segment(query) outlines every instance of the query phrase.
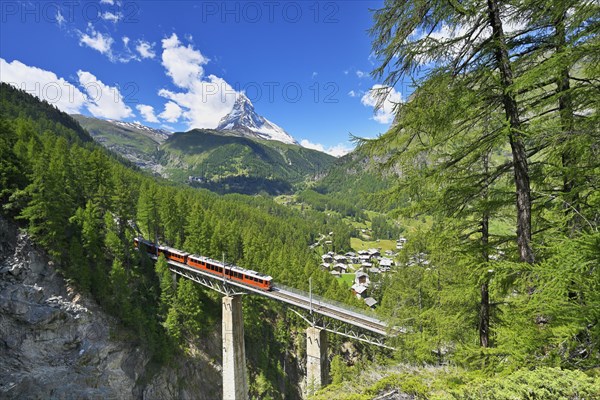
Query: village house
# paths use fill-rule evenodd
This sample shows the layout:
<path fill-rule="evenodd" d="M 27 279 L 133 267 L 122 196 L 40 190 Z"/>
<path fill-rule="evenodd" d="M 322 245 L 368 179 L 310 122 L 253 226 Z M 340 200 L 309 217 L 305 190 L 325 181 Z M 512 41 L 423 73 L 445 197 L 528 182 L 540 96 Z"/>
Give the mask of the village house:
<path fill-rule="evenodd" d="M 381 268 L 390 268 L 394 265 L 394 261 L 392 259 L 386 258 L 382 258 L 379 260 L 379 264 Z"/>
<path fill-rule="evenodd" d="M 328 254 L 325 254 L 321 256 L 323 264 L 324 263 L 331 263 L 333 262 L 333 258 L 332 256 Z"/>
<path fill-rule="evenodd" d="M 364 300 L 367 306 L 371 308 L 374 308 L 377 303 L 378 303 L 375 299 L 371 297 L 368 297 L 364 299 Z"/>
<path fill-rule="evenodd" d="M 348 266 L 344 264 L 338 263 L 333 266 L 333 270 L 337 271 L 340 273 L 346 273 Z"/>
<path fill-rule="evenodd" d="M 341 263 L 345 264 L 347 262 L 347 258 L 343 255 L 335 255 L 333 258 L 336 263 Z"/>
<path fill-rule="evenodd" d="M 372 267 L 368 269 L 368 272 L 372 274 L 378 274 L 382 272 L 379 268 L 375 267 Z"/>
<path fill-rule="evenodd" d="M 403 237 L 400 237 L 396 242 L 396 248 L 398 249 L 402 249 L 407 241 L 407 239 Z"/>
<path fill-rule="evenodd" d="M 372 267 L 373 265 L 372 263 L 368 262 L 364 262 L 361 264 L 361 268 L 364 272 L 365 271 Z"/>
<path fill-rule="evenodd" d="M 367 287 L 359 284 L 354 284 L 351 289 L 353 289 L 352 290 L 358 298 L 364 298 L 366 295 Z"/>
<path fill-rule="evenodd" d="M 380 256 L 381 254 L 379 250 L 377 249 L 369 249 L 368 252 L 369 257 L 372 259 Z"/>
<path fill-rule="evenodd" d="M 368 287 L 370 284 L 370 279 L 367 273 L 363 271 L 357 271 L 355 275 L 355 284 L 364 285 L 362 286 Z"/>
<path fill-rule="evenodd" d="M 329 263 L 321 263 L 320 266 L 323 270 L 328 271 L 331 269 L 331 264 Z"/>

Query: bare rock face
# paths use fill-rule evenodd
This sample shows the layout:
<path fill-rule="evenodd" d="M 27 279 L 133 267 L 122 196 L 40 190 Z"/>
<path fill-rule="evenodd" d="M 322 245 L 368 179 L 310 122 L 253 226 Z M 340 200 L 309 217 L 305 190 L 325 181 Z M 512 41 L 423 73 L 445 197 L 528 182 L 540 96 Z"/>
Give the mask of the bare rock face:
<path fill-rule="evenodd" d="M 112 339 L 111 333 L 118 329 L 118 321 L 104 313 L 94 301 L 76 292 L 53 267 L 52 262 L 30 242 L 26 234 L 19 233 L 13 225 L 0 216 L 0 398 L 15 399 L 197 399 L 213 400 L 221 396 L 219 367 L 208 361 L 215 355 L 178 359 L 169 367 L 151 367 L 149 354 L 134 343 Z M 217 347 L 214 351 L 219 355 L 221 348 Z"/>

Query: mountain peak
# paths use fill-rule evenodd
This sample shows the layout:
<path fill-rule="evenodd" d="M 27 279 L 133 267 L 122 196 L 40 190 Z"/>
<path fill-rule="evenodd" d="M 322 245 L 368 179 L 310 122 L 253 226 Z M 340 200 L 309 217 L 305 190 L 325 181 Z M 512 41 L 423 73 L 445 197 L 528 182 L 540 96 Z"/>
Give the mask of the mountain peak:
<path fill-rule="evenodd" d="M 257 114 L 251 101 L 244 93 L 239 93 L 231 112 L 222 118 L 216 129 L 222 131 L 232 131 L 242 135 L 260 139 L 270 140 L 274 140 L 289 144 L 299 144 L 296 140 L 284 130 L 276 124 Z"/>

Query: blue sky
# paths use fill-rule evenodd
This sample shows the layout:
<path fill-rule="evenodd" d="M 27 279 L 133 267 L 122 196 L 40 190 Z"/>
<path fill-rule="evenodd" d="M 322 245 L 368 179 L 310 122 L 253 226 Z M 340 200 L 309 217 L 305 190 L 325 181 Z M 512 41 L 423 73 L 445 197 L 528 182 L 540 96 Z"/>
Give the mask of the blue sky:
<path fill-rule="evenodd" d="M 379 83 L 368 75 L 374 67 L 368 30 L 372 23 L 370 10 L 381 6 L 382 1 L 131 1 L 124 0 L 66 1 L 2 2 L 0 36 L 0 78 L 49 101 L 65 111 L 105 118 L 132 121 L 176 131 L 199 127 L 213 128 L 231 108 L 238 92 L 244 91 L 253 103 L 257 112 L 280 126 L 306 146 L 322 149 L 338 155 L 351 148 L 349 134 L 372 138 L 390 127 L 392 104 L 407 96 L 399 87 L 390 93 L 383 109 L 374 114 L 375 99 L 369 90 Z"/>

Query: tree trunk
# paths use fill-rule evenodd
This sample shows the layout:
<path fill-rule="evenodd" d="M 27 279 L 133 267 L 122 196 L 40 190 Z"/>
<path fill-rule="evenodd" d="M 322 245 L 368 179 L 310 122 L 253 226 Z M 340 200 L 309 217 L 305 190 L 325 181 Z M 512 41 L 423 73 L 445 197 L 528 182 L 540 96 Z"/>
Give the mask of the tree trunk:
<path fill-rule="evenodd" d="M 565 211 L 569 218 L 569 224 L 572 234 L 578 229 L 578 218 L 579 200 L 577 192 L 573 190 L 576 186 L 575 175 L 573 170 L 576 164 L 576 158 L 574 156 L 569 144 L 562 149 L 561 157 L 563 180 L 563 192 L 565 196 Z M 561 142 L 568 141 L 570 136 L 574 134 L 574 119 L 573 100 L 570 91 L 570 63 L 561 68 L 559 75 L 556 78 L 560 123 L 561 123 Z M 556 55 L 562 55 L 566 50 L 566 33 L 565 22 L 566 14 L 564 11 L 554 22 L 556 44 L 555 45 Z"/>
<path fill-rule="evenodd" d="M 521 126 L 516 99 L 511 90 L 513 82 L 513 76 L 498 6 L 497 0 L 487 0 L 490 26 L 492 30 L 492 36 L 495 48 L 494 53 L 501 80 L 502 90 L 502 101 L 509 128 L 509 138 L 512 154 L 516 197 L 517 219 L 517 243 L 521 261 L 530 263 L 534 263 L 534 256 L 531 244 L 531 196 L 527 157 L 522 134 L 520 130 Z"/>
<path fill-rule="evenodd" d="M 486 270 L 484 281 L 481 285 L 480 290 L 480 302 L 479 325 L 480 346 L 485 348 L 489 347 L 490 304 L 489 299 L 489 275 Z M 481 235 L 482 257 L 484 265 L 487 265 L 489 261 L 489 213 L 486 203 L 481 222 Z M 489 157 L 487 152 L 483 157 L 483 166 L 485 177 L 485 186 L 482 195 L 483 199 L 487 202 L 488 198 L 488 189 Z"/>

